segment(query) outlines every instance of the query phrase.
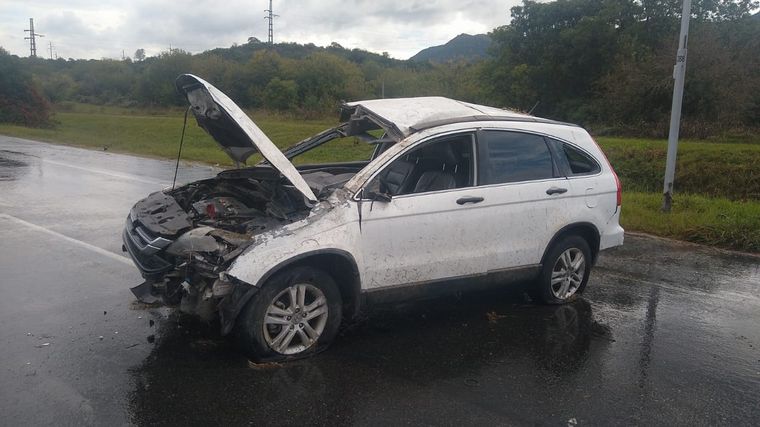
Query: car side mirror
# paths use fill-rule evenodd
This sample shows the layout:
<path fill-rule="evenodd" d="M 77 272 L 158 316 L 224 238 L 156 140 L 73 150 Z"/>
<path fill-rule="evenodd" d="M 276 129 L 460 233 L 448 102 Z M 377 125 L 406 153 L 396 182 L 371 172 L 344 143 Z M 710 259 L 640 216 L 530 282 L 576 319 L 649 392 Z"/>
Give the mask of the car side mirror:
<path fill-rule="evenodd" d="M 367 198 L 373 201 L 386 202 L 386 203 L 391 201 L 393 197 L 389 194 L 385 193 L 371 192 L 367 192 L 366 194 Z"/>

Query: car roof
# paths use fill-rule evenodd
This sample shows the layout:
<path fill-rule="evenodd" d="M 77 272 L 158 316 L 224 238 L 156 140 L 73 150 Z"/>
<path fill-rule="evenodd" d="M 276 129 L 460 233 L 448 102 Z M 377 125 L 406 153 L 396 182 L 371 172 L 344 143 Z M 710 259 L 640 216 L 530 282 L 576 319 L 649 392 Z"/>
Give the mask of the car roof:
<path fill-rule="evenodd" d="M 379 99 L 349 102 L 344 104 L 341 120 L 345 121 L 351 118 L 367 116 L 377 122 L 393 137 L 400 140 L 418 131 L 448 124 L 478 121 L 506 121 L 537 122 L 559 124 L 567 124 L 537 117 L 509 110 L 464 102 L 448 98 L 437 97 L 428 97 L 398 98 Z"/>

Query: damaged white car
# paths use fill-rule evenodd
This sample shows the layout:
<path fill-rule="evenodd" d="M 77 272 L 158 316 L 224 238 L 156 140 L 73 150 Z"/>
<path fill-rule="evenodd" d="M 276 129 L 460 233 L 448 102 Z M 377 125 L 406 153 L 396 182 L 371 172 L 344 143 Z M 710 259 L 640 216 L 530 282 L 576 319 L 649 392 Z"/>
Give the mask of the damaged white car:
<path fill-rule="evenodd" d="M 138 202 L 130 212 L 123 235 L 124 246 L 146 280 L 132 290 L 140 300 L 168 304 L 210 320 L 219 315 L 223 335 L 233 331 L 243 349 L 256 360 L 279 360 L 304 356 L 323 349 L 336 337 L 341 322 L 355 316 L 363 305 L 384 300 L 529 282 L 536 298 L 544 303 L 561 304 L 582 292 L 599 251 L 623 244 L 623 230 L 619 224 L 621 188 L 613 169 L 589 134 L 580 127 L 510 111 L 437 97 L 368 100 L 343 104 L 340 124 L 281 152 L 244 112 L 214 86 L 191 74 L 178 77 L 177 89 L 187 97 L 196 120 L 236 162 L 243 163 L 258 152 L 264 159 L 255 166 L 224 171 L 212 178 L 153 194 Z M 294 167 L 291 158 L 347 136 L 375 145 L 369 160 Z"/>

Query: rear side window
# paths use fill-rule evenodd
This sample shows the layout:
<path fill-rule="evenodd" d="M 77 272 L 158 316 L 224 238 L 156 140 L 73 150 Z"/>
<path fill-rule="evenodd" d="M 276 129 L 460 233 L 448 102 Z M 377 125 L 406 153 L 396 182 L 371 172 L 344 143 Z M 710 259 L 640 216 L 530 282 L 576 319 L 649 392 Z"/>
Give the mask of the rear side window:
<path fill-rule="evenodd" d="M 587 154 L 576 148 L 568 144 L 558 142 L 566 158 L 568 166 L 568 174 L 575 175 L 583 175 L 599 173 L 601 169 L 599 164 Z"/>
<path fill-rule="evenodd" d="M 555 170 L 550 151 L 543 137 L 526 133 L 486 130 L 478 133 L 479 160 L 478 169 L 479 184 L 483 185 L 516 182 L 551 178 L 555 176 Z"/>

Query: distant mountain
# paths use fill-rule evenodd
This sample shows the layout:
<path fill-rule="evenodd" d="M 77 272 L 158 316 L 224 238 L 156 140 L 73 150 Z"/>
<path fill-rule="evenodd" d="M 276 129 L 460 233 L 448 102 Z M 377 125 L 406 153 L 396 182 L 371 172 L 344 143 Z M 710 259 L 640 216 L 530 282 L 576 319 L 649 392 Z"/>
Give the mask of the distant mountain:
<path fill-rule="evenodd" d="M 431 47 L 422 50 L 410 58 L 411 61 L 417 61 L 421 62 L 426 61 L 441 63 L 461 60 L 468 61 L 476 61 L 485 57 L 491 44 L 491 40 L 489 36 L 485 34 L 472 35 L 466 34 L 460 34 L 445 44 Z"/>
<path fill-rule="evenodd" d="M 344 58 L 358 64 L 371 61 L 388 66 L 400 64 L 404 62 L 384 55 L 356 48 L 352 49 L 345 48 L 339 44 L 334 42 L 328 46 L 323 47 L 310 43 L 304 44 L 292 43 L 278 43 L 270 45 L 251 36 L 247 43 L 234 45 L 228 48 L 217 48 L 205 51 L 199 55 L 216 55 L 233 61 L 244 62 L 251 58 L 255 52 L 263 50 L 273 51 L 286 58 L 295 59 L 303 59 L 314 53 L 321 52 L 328 52 Z"/>

